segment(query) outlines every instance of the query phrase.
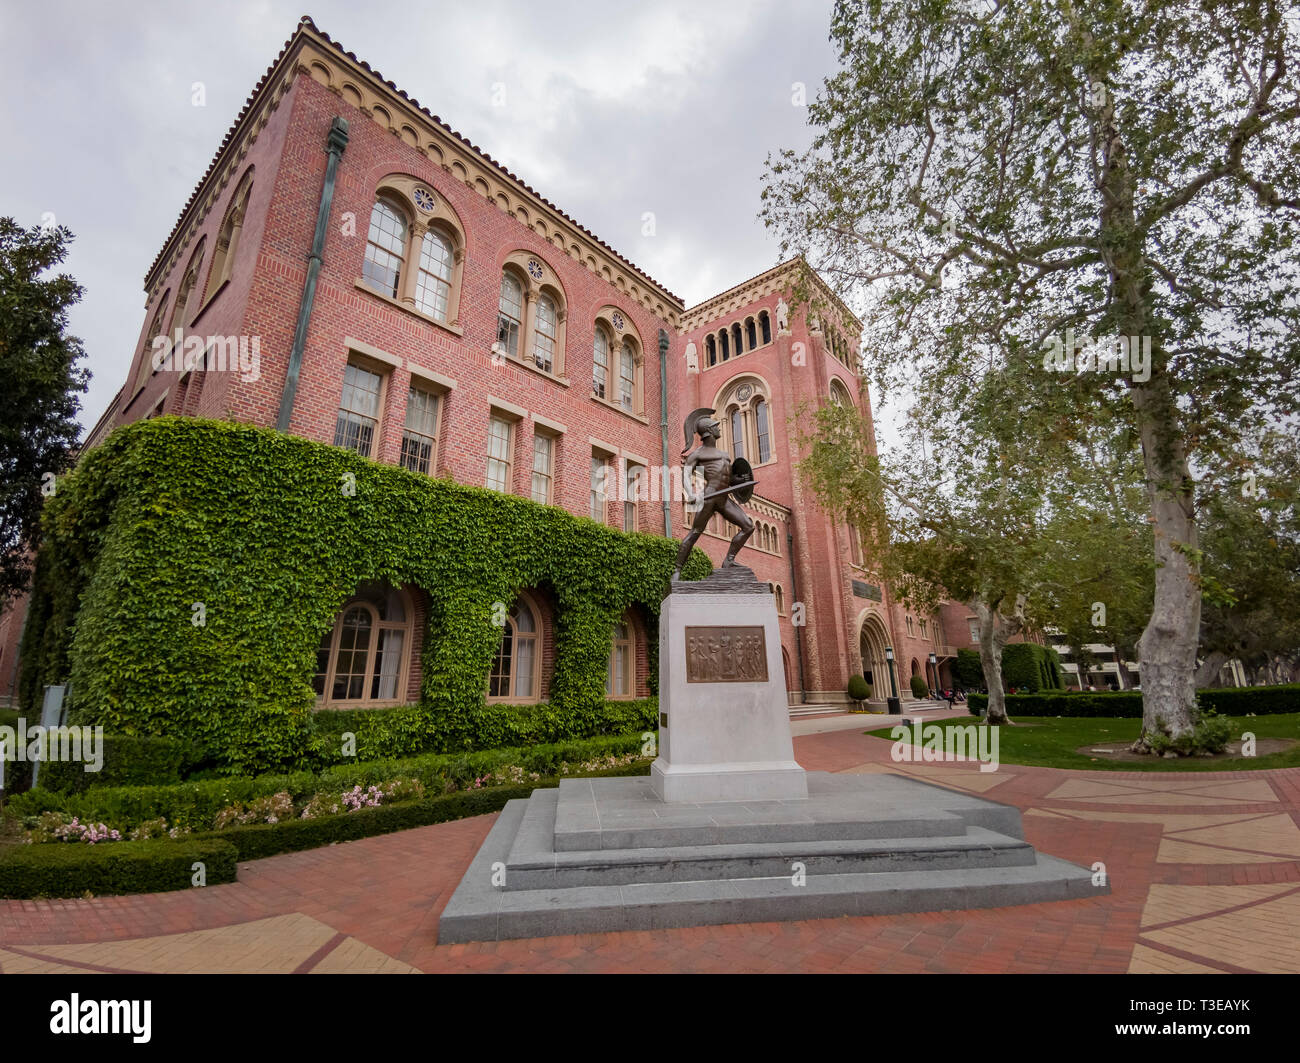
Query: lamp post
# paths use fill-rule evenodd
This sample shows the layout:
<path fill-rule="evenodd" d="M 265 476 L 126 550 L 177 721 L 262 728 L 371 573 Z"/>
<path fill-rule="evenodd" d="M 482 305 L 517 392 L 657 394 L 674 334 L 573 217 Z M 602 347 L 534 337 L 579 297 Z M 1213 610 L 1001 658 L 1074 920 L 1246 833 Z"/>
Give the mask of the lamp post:
<path fill-rule="evenodd" d="M 886 646 L 885 653 L 887 664 L 887 670 L 889 674 L 891 693 L 887 703 L 889 715 L 901 715 L 901 703 L 897 695 L 894 671 L 894 653 L 892 647 Z"/>
<path fill-rule="evenodd" d="M 934 681 L 934 690 L 937 695 L 940 685 L 936 654 L 933 652 L 929 652 L 929 663 L 933 671 Z"/>

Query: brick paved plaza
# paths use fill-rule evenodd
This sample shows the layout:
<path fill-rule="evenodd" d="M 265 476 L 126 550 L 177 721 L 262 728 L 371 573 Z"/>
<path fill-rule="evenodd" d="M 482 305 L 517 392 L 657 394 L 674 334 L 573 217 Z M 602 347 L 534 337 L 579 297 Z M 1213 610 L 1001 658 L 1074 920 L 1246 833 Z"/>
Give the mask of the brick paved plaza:
<path fill-rule="evenodd" d="M 238 882 L 184 893 L 62 901 L 0 901 L 0 972 L 817 972 L 1072 972 L 1145 973 L 1300 972 L 1300 769 L 1258 772 L 1162 773 L 1090 773 L 1005 765 L 995 773 L 979 774 L 976 765 L 895 765 L 889 761 L 890 744 L 853 729 L 796 737 L 795 755 L 807 769 L 843 772 L 897 771 L 1022 808 L 1027 840 L 1043 852 L 1081 864 L 1104 863 L 1111 877 L 1112 895 L 1028 907 L 546 938 L 438 947 L 434 943 L 440 913 L 495 819 L 489 815 L 240 865 Z"/>

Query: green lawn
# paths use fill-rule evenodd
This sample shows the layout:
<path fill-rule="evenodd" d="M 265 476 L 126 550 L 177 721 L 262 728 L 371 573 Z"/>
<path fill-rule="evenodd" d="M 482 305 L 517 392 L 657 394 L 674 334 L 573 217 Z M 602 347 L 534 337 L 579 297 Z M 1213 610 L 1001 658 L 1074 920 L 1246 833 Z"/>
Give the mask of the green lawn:
<path fill-rule="evenodd" d="M 1091 755 L 1074 752 L 1077 747 L 1137 740 L 1142 722 L 1138 719 L 1024 717 L 1013 726 L 1001 728 L 998 756 L 1001 763 L 1088 770 L 1147 771 L 1199 771 L 1256 770 L 1300 766 L 1300 743 L 1283 752 L 1251 758 L 1215 759 L 1198 757 L 1170 759 L 1152 757 L 1136 761 L 1115 760 L 1103 755 Z M 1253 732 L 1257 738 L 1287 738 L 1300 740 L 1300 713 L 1250 717 L 1227 717 L 1232 724 L 1232 741 L 1238 741 L 1243 731 Z M 931 722 L 937 723 L 982 726 L 975 717 Z M 889 727 L 867 731 L 868 735 L 892 741 Z"/>

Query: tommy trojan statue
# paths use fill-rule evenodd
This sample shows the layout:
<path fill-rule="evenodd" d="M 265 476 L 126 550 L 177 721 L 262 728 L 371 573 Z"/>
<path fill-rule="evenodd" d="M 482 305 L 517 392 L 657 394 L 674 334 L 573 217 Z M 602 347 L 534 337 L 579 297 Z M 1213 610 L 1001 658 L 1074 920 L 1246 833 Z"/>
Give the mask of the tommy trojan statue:
<path fill-rule="evenodd" d="M 681 453 L 684 462 L 683 483 L 689 493 L 692 488 L 694 472 L 698 468 L 704 476 L 704 489 L 696 499 L 701 504 L 691 529 L 680 546 L 672 579 L 679 580 L 681 571 L 694 545 L 716 512 L 740 529 L 732 539 L 722 569 L 731 567 L 737 554 L 754 530 L 754 523 L 739 505 L 751 497 L 755 483 L 751 466 L 744 458 L 732 459 L 715 445 L 720 435 L 720 424 L 711 416 L 715 411 L 711 408 L 699 408 L 688 415 L 684 423 L 686 449 Z M 700 437 L 701 445 L 690 451 L 695 435 Z"/>

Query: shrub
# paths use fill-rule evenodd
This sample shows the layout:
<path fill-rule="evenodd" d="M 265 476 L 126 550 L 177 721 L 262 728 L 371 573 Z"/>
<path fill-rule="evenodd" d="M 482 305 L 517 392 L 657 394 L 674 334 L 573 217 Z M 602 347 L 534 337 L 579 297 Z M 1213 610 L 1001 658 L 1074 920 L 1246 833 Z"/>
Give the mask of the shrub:
<path fill-rule="evenodd" d="M 188 743 L 169 738 L 128 735 L 103 736 L 103 764 L 100 772 L 86 772 L 82 763 L 71 761 L 52 761 L 41 765 L 38 780 L 42 788 L 65 792 L 78 792 L 97 786 L 118 786 L 178 783 L 182 780 L 184 768 L 194 760 L 194 752 Z"/>
<path fill-rule="evenodd" d="M 1286 684 L 1277 686 L 1230 688 L 1211 688 L 1198 691 L 1198 701 L 1203 708 L 1213 710 L 1219 714 L 1241 716 L 1251 713 L 1259 715 L 1300 712 L 1300 684 Z"/>
<path fill-rule="evenodd" d="M 7 802 L 9 813 L 28 820 L 52 811 L 78 817 L 83 822 L 106 822 L 122 830 L 133 830 L 148 821 L 164 818 L 173 829 L 207 831 L 224 808 L 239 806 L 233 816 L 243 815 L 254 802 L 283 792 L 295 803 L 304 803 L 317 793 L 339 793 L 357 786 L 384 785 L 398 779 L 418 781 L 428 793 L 443 794 L 449 781 L 457 789 L 469 788 L 475 780 L 512 765 L 543 777 L 556 776 L 599 758 L 641 753 L 642 735 L 634 734 L 460 754 L 426 754 L 415 757 L 338 765 L 317 773 L 304 772 L 195 781 L 172 785 L 90 789 L 82 793 L 62 794 L 40 789 L 16 794 Z"/>
<path fill-rule="evenodd" d="M 925 679 L 919 675 L 912 675 L 910 681 L 910 685 L 913 696 L 919 699 L 923 699 L 929 697 L 929 688 Z"/>
<path fill-rule="evenodd" d="M 1140 691 L 1067 693 L 1050 691 L 1036 694 L 1006 696 L 1008 716 L 1142 718 L 1142 695 Z M 1300 712 L 1300 683 L 1282 686 L 1243 688 L 1205 689 L 1196 692 L 1201 709 L 1211 710 L 1221 715 L 1244 716 L 1249 714 L 1262 715 Z M 987 695 L 971 694 L 968 698 L 969 710 L 975 715 L 987 706 Z"/>
<path fill-rule="evenodd" d="M 957 650 L 955 665 L 955 674 L 956 680 L 965 691 L 980 689 L 984 681 L 982 665 L 978 651 L 970 649 L 963 648 Z"/>
<path fill-rule="evenodd" d="M 99 845 L 69 845 L 61 844 L 17 845 L 0 848 L 0 897 L 19 898 L 56 897 L 79 897 L 88 891 L 93 894 L 141 893 L 191 888 L 195 863 L 203 863 L 208 886 L 236 880 L 237 847 L 219 838 L 200 839 L 132 841 Z"/>
<path fill-rule="evenodd" d="M 859 704 L 873 696 L 872 686 L 866 681 L 864 676 L 855 673 L 849 677 L 846 694 L 849 699 Z"/>
<path fill-rule="evenodd" d="M 1212 710 L 1198 714 L 1192 731 L 1173 739 L 1164 734 L 1153 734 L 1148 736 L 1147 741 L 1153 753 L 1161 755 L 1171 751 L 1179 755 L 1186 756 L 1201 754 L 1209 755 L 1223 752 L 1231 736 L 1231 722 L 1227 719 L 1219 716 Z"/>
<path fill-rule="evenodd" d="M 613 626 L 629 608 L 639 608 L 653 628 L 678 546 L 663 536 L 624 533 L 531 500 L 417 474 L 317 442 L 247 425 L 192 418 L 161 417 L 126 425 L 84 455 L 43 509 L 43 537 L 25 633 L 20 687 L 23 706 L 31 707 L 44 683 L 68 681 L 71 720 L 117 733 L 163 734 L 209 749 L 232 774 L 285 769 L 312 753 L 312 678 L 318 641 L 361 580 L 417 585 L 429 596 L 418 707 L 391 716 L 371 752 L 385 757 L 414 751 L 411 734 L 430 735 L 440 751 L 522 744 L 597 734 L 645 711 L 607 709 L 604 686 Z M 524 587 L 550 587 L 558 604 L 550 705 L 523 707 L 485 704 L 485 680 L 502 633 L 492 622 L 494 602 L 511 602 Z M 683 574 L 699 579 L 712 564 L 696 549 Z M 205 624 L 191 623 L 197 601 L 205 605 Z"/>

